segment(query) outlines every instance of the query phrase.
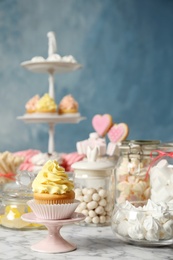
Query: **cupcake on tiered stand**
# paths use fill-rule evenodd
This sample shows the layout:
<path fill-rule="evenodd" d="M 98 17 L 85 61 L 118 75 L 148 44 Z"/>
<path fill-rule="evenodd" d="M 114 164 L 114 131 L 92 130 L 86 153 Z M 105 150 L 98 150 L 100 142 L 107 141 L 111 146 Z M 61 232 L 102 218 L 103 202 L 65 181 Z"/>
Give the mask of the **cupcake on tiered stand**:
<path fill-rule="evenodd" d="M 57 104 L 60 102 L 62 105 L 61 97 L 60 101 L 56 103 L 55 97 L 54 76 L 58 73 L 65 73 L 69 72 L 74 71 L 82 67 L 76 60 L 72 55 L 60 56 L 57 52 L 57 47 L 55 33 L 53 32 L 48 32 L 48 57 L 36 56 L 29 60 L 21 63 L 21 66 L 28 70 L 32 72 L 39 73 L 47 73 L 49 76 L 49 88 L 48 93 L 45 93 L 42 97 L 38 94 L 31 98 L 29 100 L 26 104 L 26 112 L 23 116 L 19 116 L 18 119 L 23 121 L 27 123 L 48 123 L 49 127 L 48 153 L 51 154 L 55 151 L 54 142 L 55 128 L 54 130 L 56 124 L 65 123 L 77 123 L 84 119 L 80 114 L 78 110 L 78 105 L 77 103 L 71 94 L 64 97 L 66 106 L 65 108 Z"/>

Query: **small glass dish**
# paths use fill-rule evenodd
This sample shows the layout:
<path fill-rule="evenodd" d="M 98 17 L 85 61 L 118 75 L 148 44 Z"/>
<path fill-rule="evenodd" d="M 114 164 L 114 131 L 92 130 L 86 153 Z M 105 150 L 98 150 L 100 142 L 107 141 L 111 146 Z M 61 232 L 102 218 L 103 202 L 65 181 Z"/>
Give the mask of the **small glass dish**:
<path fill-rule="evenodd" d="M 173 203 L 166 203 L 168 204 L 162 202 L 158 204 L 155 203 L 150 200 L 147 201 L 137 202 L 130 202 L 126 201 L 126 202 L 120 204 L 116 204 L 113 211 L 111 222 L 111 226 L 114 234 L 120 239 L 127 243 L 132 244 L 139 246 L 156 247 L 162 246 L 169 245 L 173 244 Z"/>

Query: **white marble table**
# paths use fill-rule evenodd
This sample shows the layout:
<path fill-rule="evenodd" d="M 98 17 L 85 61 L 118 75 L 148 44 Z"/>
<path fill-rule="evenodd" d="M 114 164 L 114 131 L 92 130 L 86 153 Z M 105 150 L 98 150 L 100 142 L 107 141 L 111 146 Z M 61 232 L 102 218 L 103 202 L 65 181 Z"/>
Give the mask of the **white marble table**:
<path fill-rule="evenodd" d="M 62 227 L 61 231 L 61 235 L 67 240 L 76 244 L 77 246 L 77 250 L 71 252 L 58 254 L 48 254 L 36 252 L 30 249 L 31 245 L 39 241 L 47 235 L 47 230 L 39 230 L 21 231 L 17 230 L 7 229 L 0 227 L 0 260 L 39 260 L 43 259 L 60 260 L 74 260 L 92 260 L 101 260 L 99 259 L 108 260 L 116 259 L 121 260 L 136 260 L 134 259 L 141 260 L 145 259 L 152 260 L 167 260 L 173 259 L 173 246 L 166 247 L 154 248 L 139 247 L 131 245 L 126 244 L 118 240 L 114 235 L 110 227 L 85 227 L 77 225 L 70 225 Z"/>

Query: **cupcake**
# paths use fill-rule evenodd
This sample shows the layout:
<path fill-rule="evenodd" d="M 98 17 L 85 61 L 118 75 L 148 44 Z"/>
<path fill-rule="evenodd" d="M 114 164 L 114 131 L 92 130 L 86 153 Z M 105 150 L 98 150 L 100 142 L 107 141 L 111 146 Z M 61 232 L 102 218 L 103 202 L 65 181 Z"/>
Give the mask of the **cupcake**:
<path fill-rule="evenodd" d="M 38 102 L 40 98 L 40 96 L 38 95 L 36 95 L 30 99 L 26 104 L 25 106 L 26 110 L 26 113 L 32 113 L 36 112 L 36 107 Z"/>
<path fill-rule="evenodd" d="M 53 113 L 57 112 L 57 106 L 53 98 L 50 97 L 48 93 L 47 93 L 42 97 L 41 97 L 37 103 L 36 108 L 36 112 L 43 113 Z"/>
<path fill-rule="evenodd" d="M 64 96 L 62 100 L 60 101 L 58 109 L 58 113 L 61 114 L 73 113 L 77 113 L 78 111 L 78 104 L 76 100 L 71 96 L 73 95 L 66 95 L 68 96 Z"/>
<path fill-rule="evenodd" d="M 65 172 L 64 168 L 60 167 L 56 160 L 48 160 L 45 164 L 34 180 L 32 184 L 33 195 L 34 199 L 29 201 L 28 200 L 28 204 L 38 218 L 47 219 L 62 219 L 69 218 L 72 214 L 76 208 L 78 206 L 79 202 L 75 200 L 74 186 L 73 182 L 69 180 L 68 176 Z"/>

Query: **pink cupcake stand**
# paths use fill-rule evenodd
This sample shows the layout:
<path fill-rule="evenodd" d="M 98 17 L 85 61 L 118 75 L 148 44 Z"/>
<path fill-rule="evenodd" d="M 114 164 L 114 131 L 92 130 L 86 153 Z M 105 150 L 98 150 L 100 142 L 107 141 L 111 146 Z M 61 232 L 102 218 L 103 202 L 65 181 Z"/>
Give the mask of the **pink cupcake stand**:
<path fill-rule="evenodd" d="M 69 225 L 70 224 L 79 222 L 85 219 L 84 215 L 80 213 L 73 213 L 73 214 L 70 219 L 56 220 L 52 220 L 38 219 L 35 215 L 34 213 L 27 213 L 21 216 L 24 221 L 32 223 L 37 223 L 45 225 L 48 230 L 48 234 L 46 238 L 45 238 L 39 242 L 31 246 L 31 249 L 34 251 L 46 253 L 63 253 L 72 251 L 76 249 L 77 248 L 75 244 L 70 243 L 63 238 L 60 233 L 60 229 L 65 225 Z"/>

